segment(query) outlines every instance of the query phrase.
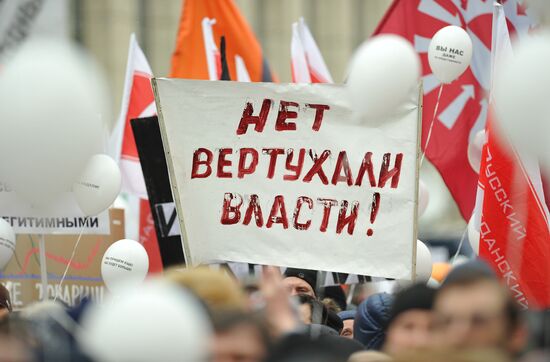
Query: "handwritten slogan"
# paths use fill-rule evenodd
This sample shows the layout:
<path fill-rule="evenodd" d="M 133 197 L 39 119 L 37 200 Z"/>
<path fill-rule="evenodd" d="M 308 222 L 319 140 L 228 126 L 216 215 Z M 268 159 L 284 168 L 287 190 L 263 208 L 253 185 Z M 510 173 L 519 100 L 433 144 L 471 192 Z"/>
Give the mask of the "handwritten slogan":
<path fill-rule="evenodd" d="M 398 278 L 411 278 L 413 244 L 416 239 L 415 221 L 417 177 L 417 149 L 419 108 L 416 94 L 386 119 L 365 120 L 353 113 L 348 104 L 344 87 L 328 85 L 285 85 L 155 79 L 154 84 L 160 113 L 163 141 L 171 176 L 171 182 L 184 233 L 184 248 L 188 262 L 195 264 L 222 260 L 297 267 Z"/>

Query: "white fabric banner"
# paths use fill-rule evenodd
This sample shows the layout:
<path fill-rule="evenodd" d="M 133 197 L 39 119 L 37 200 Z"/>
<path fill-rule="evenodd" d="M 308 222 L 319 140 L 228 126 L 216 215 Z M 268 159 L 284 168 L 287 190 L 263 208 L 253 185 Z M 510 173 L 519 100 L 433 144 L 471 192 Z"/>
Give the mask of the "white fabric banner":
<path fill-rule="evenodd" d="M 208 263 L 220 260 L 292 267 L 404 279 L 411 279 L 416 238 L 416 203 L 418 172 L 419 90 L 391 116 L 374 121 L 362 119 L 351 111 L 343 86 L 325 85 L 220 82 L 154 78 L 153 82 L 161 124 L 161 130 L 184 242 L 184 249 L 188 264 Z"/>

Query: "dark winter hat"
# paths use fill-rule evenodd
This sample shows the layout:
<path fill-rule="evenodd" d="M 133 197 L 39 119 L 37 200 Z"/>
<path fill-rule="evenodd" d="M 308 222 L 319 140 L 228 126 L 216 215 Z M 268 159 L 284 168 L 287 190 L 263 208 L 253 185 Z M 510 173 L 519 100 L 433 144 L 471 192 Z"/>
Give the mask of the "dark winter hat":
<path fill-rule="evenodd" d="M 402 313 L 412 310 L 431 310 L 433 305 L 435 294 L 436 293 L 435 289 L 429 287 L 424 284 L 415 284 L 402 290 L 396 294 L 391 310 L 389 319 L 387 324 L 388 328 L 394 320 Z"/>
<path fill-rule="evenodd" d="M 327 286 L 323 288 L 321 288 L 321 292 L 318 294 L 322 294 L 322 298 L 329 298 L 335 301 L 338 306 L 339 306 L 341 310 L 346 310 L 347 307 L 346 296 L 341 286 L 339 285 L 336 285 L 332 286 Z"/>
<path fill-rule="evenodd" d="M 295 277 L 303 280 L 309 284 L 315 292 L 316 289 L 317 279 L 317 271 L 315 270 L 302 269 L 292 268 L 287 268 L 284 273 L 284 277 Z"/>
<path fill-rule="evenodd" d="M 442 286 L 446 286 L 452 284 L 464 284 L 468 282 L 472 282 L 482 280 L 497 280 L 496 274 L 486 262 L 479 260 L 471 260 L 453 268 L 449 273 L 443 282 Z"/>

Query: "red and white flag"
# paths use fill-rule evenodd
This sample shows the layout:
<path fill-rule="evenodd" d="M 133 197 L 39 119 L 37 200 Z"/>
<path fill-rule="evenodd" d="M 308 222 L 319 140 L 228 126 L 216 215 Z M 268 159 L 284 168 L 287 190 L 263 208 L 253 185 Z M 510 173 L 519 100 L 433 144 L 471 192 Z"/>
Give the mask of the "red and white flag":
<path fill-rule="evenodd" d="M 550 256 L 550 235 L 548 221 L 549 214 L 545 201 L 540 171 L 537 161 L 517 151 L 500 130 L 492 108 L 499 101 L 491 95 L 486 131 L 487 139 L 482 152 L 476 206 L 473 217 L 474 226 L 480 233 L 479 256 L 488 262 L 507 285 L 518 303 L 524 308 L 533 307 L 550 307 L 550 267 L 547 261 Z M 493 19 L 492 56 L 492 75 L 506 57 L 513 56 L 510 38 L 503 6 L 495 2 Z"/>
<path fill-rule="evenodd" d="M 221 53 L 216 44 L 214 34 L 213 27 L 216 23 L 217 20 L 204 17 L 201 23 L 203 38 L 204 42 L 205 56 L 207 61 L 209 80 L 220 80 L 222 75 Z M 235 55 L 236 80 L 240 82 L 251 82 L 250 77 L 244 61 L 242 57 L 238 55 Z"/>
<path fill-rule="evenodd" d="M 156 106 L 150 80 L 153 76 L 152 71 L 144 54 L 137 42 L 133 33 L 130 38 L 130 42 L 124 89 L 120 114 L 111 137 L 111 156 L 119 162 L 122 175 L 122 191 L 143 198 L 147 198 L 147 193 L 137 150 L 130 123 L 131 119 L 156 115 Z"/>
<path fill-rule="evenodd" d="M 319 49 L 310 31 L 303 18 L 300 18 L 299 21 L 292 24 L 291 53 L 291 63 L 292 81 L 296 83 L 333 83 L 333 80 Z"/>
<path fill-rule="evenodd" d="M 448 25 L 456 25 L 464 28 L 472 39 L 473 47 L 473 56 L 470 67 L 457 80 L 444 86 L 432 132 L 430 144 L 426 152 L 426 157 L 437 168 L 458 206 L 462 215 L 467 221 L 470 217 L 474 206 L 478 176 L 469 164 L 467 154 L 468 145 L 479 131 L 485 128 L 488 110 L 487 94 L 490 88 L 492 17 L 493 10 L 492 1 L 468 0 L 395 0 L 376 30 L 374 34 L 391 33 L 401 35 L 413 44 L 422 61 L 423 77 L 424 104 L 421 145 L 424 147 L 436 103 L 440 82 L 431 71 L 428 63 L 427 54 L 430 40 L 437 31 Z M 521 37 L 526 35 L 532 23 L 520 1 L 516 0 L 509 0 L 503 3 L 511 31 Z"/>
<path fill-rule="evenodd" d="M 137 42 L 134 34 L 131 34 L 122 103 L 120 114 L 110 139 L 110 153 L 113 158 L 118 161 L 122 176 L 122 191 L 140 199 L 139 203 L 140 213 L 139 235 L 140 241 L 148 252 L 150 267 L 149 272 L 162 270 L 162 263 L 150 208 L 147 198 L 147 192 L 134 137 L 130 122 L 131 119 L 156 115 L 156 107 L 152 88 L 150 80 L 153 76 L 152 71 L 144 54 Z"/>

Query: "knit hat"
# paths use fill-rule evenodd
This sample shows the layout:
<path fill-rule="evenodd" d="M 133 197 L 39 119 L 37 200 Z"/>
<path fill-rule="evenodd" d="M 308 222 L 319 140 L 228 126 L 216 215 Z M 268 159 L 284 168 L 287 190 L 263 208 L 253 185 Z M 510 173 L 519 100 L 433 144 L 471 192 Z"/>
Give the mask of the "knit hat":
<path fill-rule="evenodd" d="M 394 320 L 402 313 L 412 310 L 431 310 L 433 305 L 435 294 L 436 293 L 435 289 L 429 287 L 424 284 L 415 284 L 402 290 L 396 294 L 390 313 L 390 317 L 387 323 L 388 328 Z"/>
<path fill-rule="evenodd" d="M 292 268 L 287 268 L 284 273 L 284 277 L 295 277 L 303 280 L 311 286 L 314 291 L 316 290 L 317 278 L 317 271 L 315 270 L 302 269 Z"/>

